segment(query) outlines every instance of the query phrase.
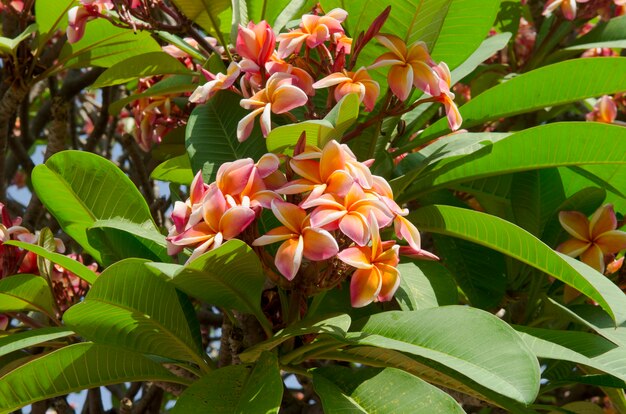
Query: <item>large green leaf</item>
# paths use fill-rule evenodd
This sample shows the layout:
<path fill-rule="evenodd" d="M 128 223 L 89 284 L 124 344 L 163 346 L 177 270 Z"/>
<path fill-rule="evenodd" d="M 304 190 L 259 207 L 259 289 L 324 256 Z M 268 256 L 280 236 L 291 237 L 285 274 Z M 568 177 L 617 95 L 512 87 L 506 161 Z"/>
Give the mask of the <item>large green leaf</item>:
<path fill-rule="evenodd" d="M 125 29 L 117 27 L 105 19 L 97 19 L 87 23 L 87 28 L 82 39 L 74 44 L 66 43 L 61 52 L 59 59 L 65 67 L 87 67 L 94 66 L 109 67 L 130 57 L 151 52 L 160 52 L 162 47 L 153 39 L 148 31 L 140 31 L 136 32 L 130 29 Z"/>
<path fill-rule="evenodd" d="M 380 313 L 358 322 L 353 328 L 359 331 L 347 340 L 353 344 L 375 346 L 407 353 L 417 357 L 422 360 L 429 360 L 457 373 L 457 376 L 470 378 L 477 383 L 498 393 L 521 403 L 528 404 L 535 400 L 539 387 L 539 364 L 534 356 L 511 327 L 493 315 L 470 307 L 458 306 L 447 306 L 408 312 L 404 311 L 396 311 Z"/>
<path fill-rule="evenodd" d="M 543 125 L 517 132 L 490 145 L 486 145 L 470 154 L 446 158 L 434 166 L 427 174 L 423 174 L 414 181 L 401 196 L 400 200 L 408 200 L 423 192 L 465 181 L 508 173 L 560 166 L 620 164 L 626 164 L 626 154 L 621 150 L 626 142 L 626 129 L 620 126 L 587 122 L 568 122 Z"/>
<path fill-rule="evenodd" d="M 469 57 L 481 44 L 492 27 L 500 6 L 500 0 L 453 0 L 450 4 L 448 11 L 431 53 L 434 60 L 438 62 L 443 60 L 453 70 Z"/>
<path fill-rule="evenodd" d="M 457 303 L 457 289 L 452 276 L 448 269 L 439 263 L 432 261 L 416 261 L 412 262 L 401 263 L 397 266 L 401 276 L 400 285 L 394 296 L 398 302 L 402 310 L 415 310 L 447 305 L 452 305 Z"/>
<path fill-rule="evenodd" d="M 264 353 L 252 369 L 242 365 L 230 366 L 213 371 L 199 379 L 181 395 L 172 413 L 210 412 L 216 414 L 249 413 L 278 413 L 282 399 L 283 385 L 276 356 L 270 353 Z"/>
<path fill-rule="evenodd" d="M 139 353 L 127 351 L 114 347 L 91 343 L 78 343 L 55 351 L 33 360 L 17 368 L 0 378 L 0 413 L 9 413 L 30 403 L 80 390 L 111 384 L 135 381 L 166 381 L 188 385 L 188 380 L 174 376 L 161 366 Z"/>
<path fill-rule="evenodd" d="M 290 338 L 297 336 L 312 334 L 320 334 L 324 333 L 337 336 L 344 336 L 350 327 L 351 319 L 347 314 L 334 315 L 301 320 L 278 332 L 271 338 L 245 350 L 240 356 L 241 361 L 246 362 L 253 362 L 257 360 L 263 351 L 268 351 L 283 343 Z"/>
<path fill-rule="evenodd" d="M 348 367 L 331 366 L 316 369 L 313 374 L 313 383 L 316 392 L 320 397 L 325 413 L 331 414 L 338 413 L 363 413 L 398 414 L 402 413 L 421 414 L 465 414 L 463 410 L 453 398 L 439 389 L 418 378 L 406 372 L 393 368 L 378 369 L 366 368 L 353 369 Z"/>
<path fill-rule="evenodd" d="M 84 301 L 70 308 L 64 315 L 65 324 L 82 336 L 97 343 L 112 345 L 149 354 L 158 355 L 173 359 L 196 362 L 202 369 L 206 368 L 203 353 L 195 338 L 184 310 L 182 301 L 173 285 L 149 271 L 145 266 L 145 260 L 135 259 L 127 259 L 110 266 L 98 278 L 87 295 Z"/>
<path fill-rule="evenodd" d="M 590 32 L 576 39 L 566 50 L 585 50 L 593 48 L 626 48 L 626 16 L 621 16 L 605 21 L 598 22 Z"/>
<path fill-rule="evenodd" d="M 485 246 L 514 258 L 562 281 L 578 290 L 595 301 L 607 311 L 618 324 L 626 321 L 626 297 L 616 285 L 595 270 L 581 263 L 574 268 L 569 260 L 556 252 L 526 231 L 503 219 L 479 212 L 448 206 L 435 205 L 422 208 L 410 214 L 409 218 L 420 230 L 461 238 Z"/>
<path fill-rule="evenodd" d="M 184 266 L 170 266 L 169 271 L 163 272 L 172 278 L 171 282 L 179 289 L 192 296 L 200 299 L 210 304 L 228 309 L 233 309 L 254 315 L 269 329 L 267 320 L 263 314 L 260 305 L 261 295 L 265 281 L 265 275 L 260 262 L 254 251 L 245 242 L 235 239 L 227 242 L 218 248 L 205 253 Z M 163 270 L 158 264 L 147 264 L 152 268 Z"/>
<path fill-rule="evenodd" d="M 596 58 L 591 60 L 587 59 L 575 59 L 543 67 L 521 75 L 492 88 L 477 96 L 460 108 L 460 112 L 463 118 L 463 129 L 482 124 L 487 121 L 533 111 L 552 106 L 578 101 L 586 98 L 623 91 L 626 83 L 626 58 Z M 446 120 L 442 119 L 425 130 L 415 144 L 416 145 L 449 131 Z"/>
<path fill-rule="evenodd" d="M 97 78 L 92 87 L 97 88 L 125 83 L 138 78 L 148 77 L 156 75 L 173 74 L 188 74 L 192 72 L 177 59 L 164 52 L 151 52 L 129 57 L 113 65 L 107 69 Z"/>
<path fill-rule="evenodd" d="M 523 339 L 538 358 L 543 358 L 568 361 L 584 365 L 605 372 L 626 382 L 626 366 L 623 362 L 626 358 L 626 347 L 616 345 L 598 335 L 575 331 L 564 331 L 534 328 L 520 326 L 516 328 Z"/>
<path fill-rule="evenodd" d="M 48 282 L 41 276 L 29 274 L 18 274 L 0 279 L 0 313 L 8 312 L 38 311 L 51 316 L 55 315 L 54 306 L 54 301 Z"/>
<path fill-rule="evenodd" d="M 92 270 L 80 262 L 60 253 L 52 252 L 34 244 L 14 240 L 10 240 L 3 243 L 6 245 L 11 245 L 19 247 L 25 250 L 30 251 L 40 256 L 45 258 L 71 272 L 90 284 L 93 284 L 97 276 Z"/>
<path fill-rule="evenodd" d="M 228 91 L 220 91 L 204 105 L 197 106 L 191 113 L 187 127 L 185 140 L 188 154 L 191 162 L 191 166 L 194 171 L 202 170 L 205 181 L 210 182 L 214 180 L 220 165 L 243 158 L 250 157 L 256 160 L 265 153 L 265 144 L 263 138 L 259 135 L 260 128 L 256 127 L 250 137 L 242 143 L 238 142 L 236 135 L 237 123 L 249 113 L 239 105 L 240 96 Z"/>
<path fill-rule="evenodd" d="M 74 334 L 73 330 L 69 330 L 62 327 L 47 327 L 44 328 L 29 330 L 0 337 L 0 356 L 6 355 L 12 352 L 27 348 L 35 345 L 39 345 L 48 341 L 66 337 Z"/>
<path fill-rule="evenodd" d="M 96 260 L 102 264 L 102 255 L 87 234 L 87 229 L 94 225 L 96 221 L 116 218 L 125 220 L 148 228 L 152 227 L 158 233 L 151 216 L 149 208 L 138 190 L 128 177 L 111 162 L 97 155 L 79 151 L 63 151 L 52 156 L 45 164 L 39 165 L 33 170 L 33 184 L 39 198 L 57 220 L 65 232 L 82 246 Z M 98 247 L 106 248 L 106 244 L 101 240 Z"/>

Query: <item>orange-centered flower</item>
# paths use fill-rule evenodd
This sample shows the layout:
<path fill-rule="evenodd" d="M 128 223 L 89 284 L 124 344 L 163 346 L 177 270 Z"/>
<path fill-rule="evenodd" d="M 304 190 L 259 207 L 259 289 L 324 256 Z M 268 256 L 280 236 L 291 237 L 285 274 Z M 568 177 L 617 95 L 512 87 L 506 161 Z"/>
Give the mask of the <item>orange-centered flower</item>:
<path fill-rule="evenodd" d="M 338 254 L 339 259 L 356 269 L 352 276 L 350 285 L 351 301 L 353 307 L 363 307 L 374 301 L 388 301 L 392 298 L 400 283 L 400 274 L 396 267 L 399 263 L 398 246 L 392 241 L 382 242 L 379 234 L 378 225 L 374 216 L 370 214 L 369 225 L 372 229 L 371 245 L 346 248 Z"/>
<path fill-rule="evenodd" d="M 261 119 L 260 121 L 262 132 L 265 138 L 271 130 L 271 113 L 280 114 L 287 112 L 297 107 L 305 105 L 308 100 L 306 93 L 294 85 L 294 79 L 292 75 L 285 73 L 275 73 L 268 80 L 265 88 L 259 91 L 248 99 L 242 99 L 239 104 L 246 109 L 254 110 L 239 121 L 237 129 L 237 138 L 241 142 L 248 138 L 252 131 L 254 119 L 260 115 Z"/>
<path fill-rule="evenodd" d="M 605 258 L 612 260 L 614 254 L 626 248 L 626 232 L 617 230 L 617 221 L 612 204 L 606 204 L 595 211 L 590 220 L 581 213 L 576 211 L 563 211 L 559 213 L 559 220 L 564 228 L 573 238 L 566 241 L 557 247 L 557 250 L 572 257 L 580 257 L 582 261 L 602 273 L 605 269 Z"/>
<path fill-rule="evenodd" d="M 321 16 L 308 14 L 302 16 L 302 21 L 300 28 L 289 32 L 280 34 L 277 38 L 279 42 L 278 54 L 282 58 L 286 57 L 299 50 L 305 42 L 309 48 L 314 48 L 327 41 L 336 33 L 345 33 L 341 25 L 347 16 L 347 12 L 343 9 L 337 8 L 330 11 L 325 15 Z"/>
<path fill-rule="evenodd" d="M 585 3 L 590 0 L 549 0 L 545 5 L 544 10 L 542 14 L 547 15 L 551 14 L 554 10 L 560 6 L 562 12 L 564 17 L 568 20 L 575 20 L 577 7 L 576 3 Z"/>
<path fill-rule="evenodd" d="M 328 231 L 310 226 L 310 221 L 305 211 L 300 207 L 284 201 L 274 200 L 271 204 L 272 211 L 283 226 L 273 229 L 253 242 L 254 246 L 264 245 L 283 241 L 276 254 L 275 263 L 277 268 L 288 280 L 292 280 L 299 270 L 303 257 L 313 261 L 325 260 L 337 254 L 339 249 L 336 240 Z"/>
<path fill-rule="evenodd" d="M 440 94 L 438 77 L 432 67 L 435 65 L 429 54 L 425 43 L 418 41 L 407 47 L 407 46 L 399 37 L 388 34 L 375 36 L 377 40 L 391 51 L 380 56 L 370 68 L 386 66 L 391 66 L 388 75 L 388 84 L 392 91 L 402 101 L 407 100 L 413 85 L 425 92 L 435 96 Z"/>
<path fill-rule="evenodd" d="M 592 121 L 606 123 L 613 123 L 617 116 L 617 106 L 611 97 L 607 95 L 603 95 L 598 101 L 594 107 L 593 111 L 587 114 L 585 118 L 589 121 Z"/>
<path fill-rule="evenodd" d="M 350 93 L 356 93 L 359 97 L 360 101 L 364 103 L 366 111 L 372 111 L 374 107 L 380 91 L 378 83 L 371 78 L 363 66 L 355 72 L 344 71 L 331 74 L 313 84 L 313 88 L 318 89 L 337 85 L 334 91 L 335 100 L 338 101 L 344 96 Z"/>
<path fill-rule="evenodd" d="M 226 74 L 219 73 L 214 75 L 202 68 L 201 70 L 208 82 L 203 85 L 197 87 L 196 89 L 189 98 L 189 102 L 200 103 L 204 103 L 214 95 L 217 91 L 230 88 L 240 75 L 241 71 L 239 65 L 235 62 L 231 62 L 227 70 Z"/>

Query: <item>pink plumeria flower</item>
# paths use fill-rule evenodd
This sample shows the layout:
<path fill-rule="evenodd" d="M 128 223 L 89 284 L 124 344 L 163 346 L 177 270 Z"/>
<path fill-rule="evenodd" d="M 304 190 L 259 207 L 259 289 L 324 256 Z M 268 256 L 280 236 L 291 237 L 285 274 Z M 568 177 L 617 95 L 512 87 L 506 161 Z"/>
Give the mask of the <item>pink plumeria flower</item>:
<path fill-rule="evenodd" d="M 590 0 L 549 0 L 545 5 L 542 15 L 549 15 L 555 10 L 560 7 L 564 17 L 568 20 L 575 20 L 577 7 L 576 3 L 585 3 Z"/>
<path fill-rule="evenodd" d="M 387 34 L 388 35 L 379 35 L 375 38 L 390 51 L 380 56 L 370 68 L 374 68 L 386 66 L 391 66 L 388 75 L 388 83 L 390 88 L 396 97 L 402 101 L 406 100 L 410 94 L 412 87 L 414 86 L 431 95 L 439 95 L 439 79 L 433 68 L 435 65 L 430 56 L 427 47 L 425 43 L 418 41 L 407 47 L 405 43 L 399 37 Z"/>
<path fill-rule="evenodd" d="M 369 225 L 372 229 L 371 245 L 351 247 L 338 253 L 338 258 L 347 264 L 356 268 L 351 278 L 350 290 L 352 307 L 363 307 L 374 301 L 388 301 L 392 298 L 400 283 L 400 273 L 396 267 L 399 262 L 399 247 L 392 241 L 382 242 L 379 235 L 378 224 L 373 216 L 369 216 Z"/>
<path fill-rule="evenodd" d="M 371 111 L 373 110 L 380 91 L 378 83 L 371 78 L 363 66 L 355 72 L 342 71 L 331 74 L 313 84 L 313 88 L 317 89 L 330 87 L 336 85 L 334 92 L 335 101 L 338 101 L 347 94 L 352 93 L 356 93 L 360 101 L 364 103 L 366 111 Z"/>
<path fill-rule="evenodd" d="M 253 242 L 253 246 L 259 246 L 283 241 L 276 254 L 275 263 L 278 270 L 289 280 L 293 280 L 301 265 L 303 257 L 313 261 L 319 261 L 328 259 L 336 255 L 339 250 L 336 240 L 328 231 L 311 226 L 305 210 L 293 204 L 278 200 L 274 200 L 271 204 L 272 211 L 283 226 L 273 229 Z"/>
<path fill-rule="evenodd" d="M 238 54 L 244 58 L 252 62 L 258 67 L 263 67 L 270 58 L 274 52 L 276 40 L 275 35 L 272 29 L 266 21 L 262 21 L 256 25 L 250 21 L 246 27 L 240 25 L 238 29 L 238 34 L 235 48 Z"/>
<path fill-rule="evenodd" d="M 325 15 L 321 16 L 317 15 L 307 14 L 302 16 L 302 21 L 300 28 L 289 32 L 280 34 L 277 38 L 279 42 L 278 55 L 283 58 L 298 52 L 304 43 L 310 48 L 314 48 L 329 40 L 336 33 L 345 33 L 341 23 L 347 18 L 347 12 L 339 7 L 330 11 Z"/>
<path fill-rule="evenodd" d="M 595 211 L 590 220 L 580 212 L 574 211 L 563 211 L 559 213 L 559 220 L 564 229 L 573 237 L 558 246 L 557 250 L 571 257 L 580 257 L 581 260 L 601 273 L 605 271 L 605 258 L 612 260 L 615 254 L 626 248 L 626 232 L 617 230 L 617 220 L 612 204 L 606 204 Z"/>
<path fill-rule="evenodd" d="M 231 62 L 227 70 L 227 74 L 218 73 L 216 76 L 201 68 L 201 70 L 208 82 L 196 88 L 196 89 L 189 98 L 189 102 L 200 103 L 204 103 L 209 99 L 219 90 L 229 89 L 237 79 L 241 73 L 239 65 L 235 62 Z"/>
<path fill-rule="evenodd" d="M 607 95 L 603 95 L 598 101 L 594 107 L 593 111 L 586 115 L 586 120 L 604 123 L 613 123 L 617 116 L 617 106 L 612 98 Z"/>
<path fill-rule="evenodd" d="M 68 20 L 67 35 L 69 43 L 75 43 L 82 39 L 87 21 L 96 18 L 107 10 L 111 10 L 114 6 L 111 0 L 81 0 L 81 5 L 73 7 L 68 11 Z"/>
<path fill-rule="evenodd" d="M 384 227 L 390 224 L 393 219 L 393 215 L 384 203 L 374 196 L 365 192 L 358 184 L 354 183 L 344 198 L 338 199 L 330 194 L 325 194 L 316 199 L 312 200 L 308 203 L 308 207 L 317 207 L 311 214 L 311 222 L 314 227 L 322 227 L 328 230 L 339 229 L 359 246 L 365 246 L 376 229 L 371 228 L 368 222 L 368 215 L 374 215 L 377 225 Z"/>
<path fill-rule="evenodd" d="M 194 252 L 189 259 L 190 261 L 205 252 L 219 247 L 224 241 L 234 238 L 247 228 L 247 227 L 255 218 L 255 212 L 249 208 L 244 206 L 239 206 L 229 207 L 225 197 L 216 185 L 211 185 L 205 195 L 202 204 L 202 216 L 203 220 L 178 235 L 167 238 L 168 242 L 176 246 L 195 246 Z"/>
<path fill-rule="evenodd" d="M 433 68 L 439 77 L 439 86 L 440 94 L 433 97 L 444 105 L 449 127 L 453 132 L 459 129 L 462 123 L 462 117 L 454 101 L 455 95 L 450 91 L 451 81 L 451 75 L 448 66 L 443 62 Z"/>
<path fill-rule="evenodd" d="M 336 53 L 339 54 L 339 53 L 350 54 L 353 42 L 352 38 L 348 37 L 343 33 L 335 33 L 333 36 L 333 41 L 336 45 Z"/>
<path fill-rule="evenodd" d="M 253 111 L 240 120 L 237 129 L 237 138 L 241 142 L 248 138 L 252 131 L 254 119 L 260 115 L 261 130 L 265 138 L 271 130 L 271 113 L 280 114 L 285 113 L 297 107 L 305 105 L 308 100 L 306 93 L 294 85 L 293 77 L 289 74 L 285 73 L 275 73 L 268 80 L 265 88 L 256 93 L 248 99 L 242 99 L 240 105 L 246 109 L 252 109 Z"/>

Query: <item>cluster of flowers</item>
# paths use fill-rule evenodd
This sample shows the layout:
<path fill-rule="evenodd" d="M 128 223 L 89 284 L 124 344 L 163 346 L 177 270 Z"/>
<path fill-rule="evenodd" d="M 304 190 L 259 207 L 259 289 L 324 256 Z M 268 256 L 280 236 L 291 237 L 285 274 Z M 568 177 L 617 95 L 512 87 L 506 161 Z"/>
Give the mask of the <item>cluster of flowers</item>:
<path fill-rule="evenodd" d="M 399 207 L 393 200 L 393 192 L 384 178 L 371 174 L 367 163 L 360 163 L 347 146 L 331 140 L 321 149 L 299 143 L 293 157 L 284 159 L 282 172 L 280 158 L 274 154 L 266 154 L 256 163 L 249 158 L 223 164 L 218 170 L 215 183 L 205 184 L 199 172 L 191 183 L 189 200 L 176 203 L 172 215 L 173 224 L 167 237 L 169 254 L 176 254 L 186 247 L 194 249 L 189 261 L 207 251 L 219 247 L 226 239 L 241 238 L 257 248 L 274 243 L 281 243 L 274 257 L 275 268 L 288 280 L 293 280 L 299 272 L 313 264 L 316 274 L 325 274 L 338 283 L 351 273 L 349 266 L 356 269 L 352 274 L 350 287 L 352 306 L 362 307 L 374 301 L 389 301 L 399 285 L 400 277 L 397 267 L 400 253 L 415 257 L 437 259 L 434 255 L 421 250 L 419 231 L 404 217 L 409 212 Z M 256 222 L 264 209 L 270 210 L 282 225 L 258 237 Z M 392 240 L 381 241 L 380 229 L 392 225 L 398 238 L 406 240 L 408 245 L 402 247 Z M 264 250 L 260 257 L 263 261 L 269 253 Z"/>
<path fill-rule="evenodd" d="M 198 87 L 189 101 L 201 103 L 209 99 L 219 90 L 230 89 L 244 96 L 239 105 L 252 111 L 238 123 L 237 138 L 243 142 L 251 133 L 255 118 L 260 117 L 260 124 L 263 135 L 267 136 L 272 129 L 271 114 L 284 114 L 296 108 L 306 106 L 309 118 L 320 117 L 313 107 L 312 97 L 317 89 L 335 87 L 332 96 L 336 102 L 349 93 L 356 93 L 367 111 L 372 111 L 380 93 L 380 87 L 363 66 L 354 72 L 349 70 L 346 56 L 352 52 L 352 39 L 348 38 L 341 24 L 347 18 L 347 12 L 338 8 L 323 14 L 305 14 L 298 28 L 276 36 L 267 22 L 263 21 L 257 24 L 250 22 L 246 27 L 240 26 L 235 47 L 236 54 L 241 57 L 240 61 L 231 63 L 226 73 L 213 74 L 203 69 L 208 82 Z M 436 64 L 429 55 L 426 45 L 421 41 L 407 46 L 399 37 L 387 34 L 375 36 L 377 40 L 391 51 L 378 58 L 369 68 L 390 66 L 387 79 L 392 93 L 402 102 L 406 101 L 415 87 L 432 96 L 432 100 L 444 103 L 451 130 L 458 129 L 462 121 L 454 101 L 454 95 L 450 90 L 451 85 L 450 72 L 445 63 Z"/>
<path fill-rule="evenodd" d="M 39 232 L 34 234 L 21 225 L 21 218 L 12 219 L 4 205 L 0 202 L 0 278 L 22 273 L 35 274 L 40 274 L 36 254 L 5 243 L 10 240 L 15 240 L 36 245 L 39 240 Z M 65 310 L 78 301 L 84 296 L 88 288 L 88 284 L 78 277 L 60 266 L 55 264 L 52 269 L 52 286 L 54 295 L 61 311 Z M 65 246 L 60 239 L 55 238 L 56 252 L 61 253 L 65 252 Z M 66 256 L 83 263 L 83 258 L 78 254 L 69 254 Z M 97 264 L 88 265 L 93 271 L 97 271 Z M 6 322 L 6 318 L 1 319 Z"/>
<path fill-rule="evenodd" d="M 591 15 L 583 17 L 587 18 L 591 18 L 599 14 L 603 19 L 607 20 L 611 17 L 626 14 L 626 0 L 613 0 L 614 10 L 611 6 L 610 2 L 583 0 L 549 0 L 545 3 L 543 15 L 551 15 L 559 7 L 563 16 L 566 20 L 574 20 L 577 16 L 577 3 L 589 3 L 590 9 L 587 14 Z"/>

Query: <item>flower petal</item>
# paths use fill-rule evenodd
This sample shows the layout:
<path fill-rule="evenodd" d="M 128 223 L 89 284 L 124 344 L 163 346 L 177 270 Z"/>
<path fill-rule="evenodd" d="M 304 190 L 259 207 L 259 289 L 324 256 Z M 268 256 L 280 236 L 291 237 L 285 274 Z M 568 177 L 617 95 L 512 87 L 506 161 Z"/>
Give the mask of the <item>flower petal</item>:
<path fill-rule="evenodd" d="M 225 212 L 220 221 L 219 228 L 225 240 L 229 240 L 235 237 L 245 230 L 248 226 L 255 218 L 255 212 L 250 208 L 242 206 L 237 206 L 231 208 Z"/>
<path fill-rule="evenodd" d="M 582 213 L 575 211 L 561 211 L 559 214 L 559 220 L 563 228 L 572 236 L 583 241 L 589 241 L 591 240 L 590 236 L 589 221 Z"/>
<path fill-rule="evenodd" d="M 276 254 L 275 260 L 275 264 L 277 268 L 288 280 L 292 280 L 297 273 L 301 264 L 303 251 L 303 237 L 288 239 L 280 246 Z"/>
<path fill-rule="evenodd" d="M 345 263 L 358 269 L 371 269 L 373 266 L 370 260 L 371 254 L 371 248 L 366 246 L 364 247 L 352 247 L 345 249 L 337 254 L 338 258 Z"/>
<path fill-rule="evenodd" d="M 604 255 L 602 251 L 599 247 L 595 245 L 591 245 L 591 247 L 584 252 L 582 254 L 580 258 L 583 262 L 592 267 L 601 273 L 604 273 L 605 266 L 604 259 Z"/>
<path fill-rule="evenodd" d="M 239 121 L 237 128 L 237 138 L 239 142 L 243 142 L 248 138 L 252 131 L 254 125 L 254 121 L 255 117 L 259 115 L 264 110 L 264 106 L 256 109 L 247 115 Z"/>
<path fill-rule="evenodd" d="M 608 231 L 615 230 L 617 226 L 617 221 L 613 206 L 612 204 L 605 204 L 605 205 L 596 210 L 592 216 L 589 223 L 590 232 L 592 239 L 594 239 L 599 236 Z"/>
<path fill-rule="evenodd" d="M 302 236 L 304 243 L 304 248 L 303 253 L 306 258 L 310 260 L 317 261 L 325 260 L 336 255 L 338 253 L 339 249 L 338 245 L 334 237 L 327 231 L 322 229 L 308 227 L 303 230 Z"/>
<path fill-rule="evenodd" d="M 378 301 L 389 301 L 392 299 L 395 292 L 399 286 L 400 282 L 400 272 L 394 267 L 387 265 L 383 264 L 379 264 L 375 267 L 377 267 L 381 273 L 382 277 L 382 284 L 381 289 L 378 295 Z"/>
<path fill-rule="evenodd" d="M 296 205 L 280 200 L 276 200 L 271 203 L 271 209 L 275 216 L 280 222 L 294 233 L 296 234 L 300 234 L 302 230 L 302 224 L 306 217 L 306 212 L 301 208 Z"/>
<path fill-rule="evenodd" d="M 413 71 L 411 66 L 407 64 L 397 65 L 392 66 L 388 73 L 388 83 L 395 96 L 402 101 L 405 101 L 408 97 L 411 91 L 413 84 Z"/>
<path fill-rule="evenodd" d="M 299 235 L 294 233 L 285 226 L 281 226 L 271 230 L 264 235 L 254 240 L 252 244 L 254 246 L 260 246 L 270 244 L 281 241 L 297 237 Z"/>
<path fill-rule="evenodd" d="M 308 101 L 308 97 L 304 91 L 295 86 L 285 84 L 277 88 L 272 96 L 272 112 L 279 114 L 287 112 L 297 107 L 305 105 Z"/>
<path fill-rule="evenodd" d="M 339 227 L 341 231 L 358 245 L 361 246 L 365 246 L 369 240 L 370 236 L 370 231 L 365 217 L 361 214 L 357 212 L 348 212 L 339 222 Z"/>
<path fill-rule="evenodd" d="M 416 251 L 421 251 L 421 241 L 420 234 L 417 228 L 408 220 L 400 215 L 396 215 L 394 222 L 394 227 L 396 235 L 398 238 L 406 240 L 411 247 Z"/>
<path fill-rule="evenodd" d="M 312 85 L 314 89 L 326 88 L 344 82 L 353 80 L 342 73 L 333 73 L 316 82 Z"/>
<path fill-rule="evenodd" d="M 382 278 L 379 270 L 375 266 L 371 269 L 357 269 L 352 276 L 350 285 L 351 303 L 353 307 L 363 307 L 373 302 L 380 292 L 382 285 Z"/>
<path fill-rule="evenodd" d="M 618 230 L 612 230 L 603 233 L 598 237 L 594 240 L 594 244 L 600 248 L 604 254 L 608 254 L 617 253 L 625 249 L 626 249 L 626 232 Z"/>
<path fill-rule="evenodd" d="M 591 243 L 586 241 L 582 241 L 578 239 L 573 238 L 566 241 L 559 245 L 556 250 L 562 253 L 572 257 L 578 257 L 591 246 Z"/>

